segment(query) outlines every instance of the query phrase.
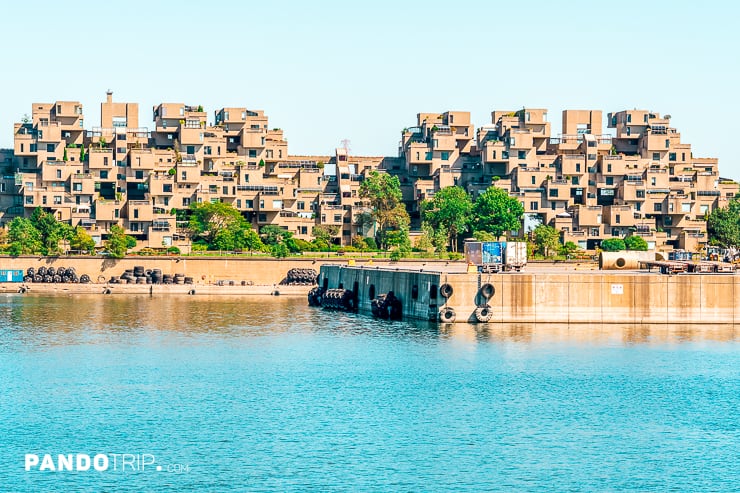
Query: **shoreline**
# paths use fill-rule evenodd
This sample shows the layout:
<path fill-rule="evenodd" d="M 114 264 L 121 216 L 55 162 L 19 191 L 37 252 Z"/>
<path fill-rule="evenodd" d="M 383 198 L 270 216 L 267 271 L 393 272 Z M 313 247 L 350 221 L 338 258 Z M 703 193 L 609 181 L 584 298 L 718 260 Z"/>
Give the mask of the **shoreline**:
<path fill-rule="evenodd" d="M 99 283 L 82 284 L 60 283 L 0 283 L 0 294 L 48 294 L 61 295 L 84 294 L 119 295 L 154 295 L 231 296 L 240 295 L 245 296 L 258 295 L 300 297 L 306 297 L 309 291 L 313 286 L 277 285 L 271 284 L 243 286 L 239 285 L 197 284 L 121 284 Z"/>

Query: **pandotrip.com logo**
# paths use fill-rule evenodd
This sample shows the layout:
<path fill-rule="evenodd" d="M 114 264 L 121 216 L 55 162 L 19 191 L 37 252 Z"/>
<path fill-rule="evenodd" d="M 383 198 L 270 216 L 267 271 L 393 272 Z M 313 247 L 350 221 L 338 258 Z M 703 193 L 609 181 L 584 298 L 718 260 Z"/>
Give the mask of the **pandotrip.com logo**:
<path fill-rule="evenodd" d="M 177 473 L 177 474 L 190 472 L 190 465 L 177 463 L 163 463 L 156 458 L 154 454 L 146 453 L 135 454 L 127 453 L 106 453 L 88 454 L 84 453 L 64 454 L 40 454 L 26 453 L 24 460 L 25 471 L 30 472 L 58 473 L 65 472 L 105 472 L 128 473 L 161 472 Z"/>

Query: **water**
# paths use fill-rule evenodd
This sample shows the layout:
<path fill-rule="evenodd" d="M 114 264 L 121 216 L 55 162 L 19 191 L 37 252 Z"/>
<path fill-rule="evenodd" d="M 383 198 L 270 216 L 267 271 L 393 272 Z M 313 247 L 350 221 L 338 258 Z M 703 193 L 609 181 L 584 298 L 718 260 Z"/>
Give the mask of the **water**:
<path fill-rule="evenodd" d="M 738 491 L 740 446 L 740 338 L 733 328 L 690 326 L 680 327 L 448 326 L 380 322 L 361 316 L 323 312 L 305 307 L 303 299 L 272 298 L 136 297 L 4 295 L 0 299 L 0 489 L 6 491 L 336 491 Z M 73 472 L 24 471 L 24 454 L 54 454 L 148 454 L 156 465 Z"/>

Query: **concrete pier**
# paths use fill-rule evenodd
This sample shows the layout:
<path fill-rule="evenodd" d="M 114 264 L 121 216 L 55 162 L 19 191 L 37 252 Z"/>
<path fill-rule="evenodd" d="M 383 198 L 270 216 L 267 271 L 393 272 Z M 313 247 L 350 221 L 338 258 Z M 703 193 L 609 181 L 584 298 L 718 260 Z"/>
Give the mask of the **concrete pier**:
<path fill-rule="evenodd" d="M 555 271 L 490 274 L 403 269 L 326 265 L 321 267 L 320 286 L 349 289 L 356 293 L 356 305 L 361 313 L 369 313 L 373 297 L 392 291 L 402 302 L 404 319 L 440 320 L 440 309 L 453 308 L 454 322 L 471 323 L 480 322 L 481 314 L 492 323 L 653 323 L 657 324 L 698 323 L 733 324 L 740 315 L 740 304 L 735 293 L 740 293 L 739 278 L 731 274 L 690 274 L 669 276 L 641 271 L 619 272 L 589 271 L 576 273 Z M 449 297 L 443 297 L 445 289 L 452 291 Z"/>

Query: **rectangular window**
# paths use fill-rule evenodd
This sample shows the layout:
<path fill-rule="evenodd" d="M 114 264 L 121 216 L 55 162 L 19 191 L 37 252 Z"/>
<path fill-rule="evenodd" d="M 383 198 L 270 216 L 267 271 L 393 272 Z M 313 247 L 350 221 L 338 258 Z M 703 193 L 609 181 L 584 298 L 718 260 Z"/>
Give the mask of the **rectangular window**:
<path fill-rule="evenodd" d="M 33 204 L 33 201 L 34 197 L 32 196 L 26 196 L 25 199 L 25 203 L 28 204 Z"/>
<path fill-rule="evenodd" d="M 241 209 L 242 205 L 242 201 L 241 199 L 237 199 L 236 202 L 236 207 L 239 209 Z"/>
<path fill-rule="evenodd" d="M 655 203 L 654 206 L 654 212 L 662 212 L 662 203 Z"/>
<path fill-rule="evenodd" d="M 636 190 L 636 198 L 645 198 L 645 190 Z"/>
<path fill-rule="evenodd" d="M 425 160 L 430 161 L 432 160 L 433 156 L 433 152 L 426 152 L 425 155 Z"/>
<path fill-rule="evenodd" d="M 653 160 L 658 161 L 660 160 L 660 153 L 658 152 L 653 152 L 652 157 Z"/>
<path fill-rule="evenodd" d="M 610 176 L 607 176 L 605 179 L 605 181 L 606 185 L 610 186 L 613 185 L 614 181 L 614 177 Z"/>
<path fill-rule="evenodd" d="M 186 153 L 189 154 L 194 154 L 195 152 L 195 146 L 191 145 L 187 145 L 189 146 L 186 146 Z"/>
<path fill-rule="evenodd" d="M 305 210 L 305 202 L 302 201 L 298 201 L 297 204 L 297 209 L 300 210 Z"/>
<path fill-rule="evenodd" d="M 62 171 L 59 169 L 57 169 L 56 172 L 56 177 L 57 179 L 61 179 L 62 177 Z"/>
<path fill-rule="evenodd" d="M 101 170 L 100 173 L 100 178 L 103 179 L 108 179 L 108 171 L 106 170 Z"/>
<path fill-rule="evenodd" d="M 596 160 L 597 156 L 596 154 L 588 154 L 587 159 L 588 157 L 588 160 L 592 161 Z"/>
<path fill-rule="evenodd" d="M 163 192 L 167 193 L 171 193 L 172 191 L 172 184 L 163 184 Z"/>
<path fill-rule="evenodd" d="M 536 201 L 531 201 L 530 204 L 530 210 L 538 210 L 538 202 Z"/>
<path fill-rule="evenodd" d="M 578 185 L 579 183 L 579 177 L 577 176 L 573 176 L 571 179 L 573 185 Z"/>
<path fill-rule="evenodd" d="M 670 154 L 669 152 L 669 161 L 676 161 L 676 154 L 675 152 L 671 152 Z"/>
<path fill-rule="evenodd" d="M 55 144 L 53 143 L 49 143 L 51 144 L 47 144 L 47 152 L 54 152 L 55 150 Z"/>
<path fill-rule="evenodd" d="M 502 159 L 508 159 L 509 157 L 509 152 L 507 151 L 502 151 Z"/>
<path fill-rule="evenodd" d="M 558 189 L 550 189 L 549 192 L 549 196 L 552 197 L 558 197 Z"/>
<path fill-rule="evenodd" d="M 665 140 L 665 145 L 666 149 L 670 148 L 670 140 L 668 139 Z"/>
<path fill-rule="evenodd" d="M 134 209 L 134 217 L 135 219 L 139 218 L 139 211 L 138 209 Z"/>
<path fill-rule="evenodd" d="M 581 169 L 581 167 L 580 163 L 576 163 L 575 168 L 576 172 L 579 173 L 580 173 Z"/>
<path fill-rule="evenodd" d="M 182 171 L 181 174 L 181 178 L 182 180 L 186 180 L 187 178 L 187 173 L 186 171 Z"/>
<path fill-rule="evenodd" d="M 525 159 L 526 159 L 526 150 L 519 150 L 518 153 L 518 159 L 522 160 Z"/>
<path fill-rule="evenodd" d="M 53 203 L 56 205 L 60 205 L 62 202 L 62 197 L 57 195 L 58 196 L 54 196 L 54 198 Z"/>
<path fill-rule="evenodd" d="M 267 217 L 266 214 L 262 213 L 258 214 L 258 222 L 265 222 L 267 221 Z"/>
<path fill-rule="evenodd" d="M 536 178 L 533 174 L 533 176 L 531 176 L 531 184 L 536 184 Z"/>
<path fill-rule="evenodd" d="M 77 192 L 81 192 L 82 190 L 82 183 L 78 182 L 77 182 L 73 184 L 73 191 Z"/>
<path fill-rule="evenodd" d="M 651 177 L 651 186 L 655 186 L 656 184 L 656 177 Z"/>
<path fill-rule="evenodd" d="M 254 205 L 253 200 L 245 200 L 245 208 L 249 209 L 253 209 L 254 207 Z"/>
<path fill-rule="evenodd" d="M 248 157 L 252 158 L 256 158 L 257 156 L 257 151 L 254 149 L 249 149 L 248 153 Z"/>
<path fill-rule="evenodd" d="M 611 164 L 607 164 L 607 172 L 612 172 L 612 166 Z"/>
<path fill-rule="evenodd" d="M 47 196 L 45 195 L 43 196 L 42 197 L 42 205 L 46 205 L 47 203 Z"/>
<path fill-rule="evenodd" d="M 341 222 L 342 216 L 339 214 L 335 214 L 333 218 L 334 222 Z"/>
<path fill-rule="evenodd" d="M 682 203 L 681 206 L 681 212 L 684 213 L 690 213 L 691 211 L 691 204 L 689 203 Z"/>
<path fill-rule="evenodd" d="M 441 154 L 441 158 L 444 162 L 445 161 L 449 160 L 450 153 L 447 151 L 442 151 Z"/>
<path fill-rule="evenodd" d="M 189 206 L 191 202 L 191 199 L 187 197 L 184 197 L 182 200 L 182 205 L 185 207 Z"/>
<path fill-rule="evenodd" d="M 620 214 L 616 214 L 615 217 L 615 222 L 616 224 L 620 224 L 621 220 L 621 218 Z"/>

